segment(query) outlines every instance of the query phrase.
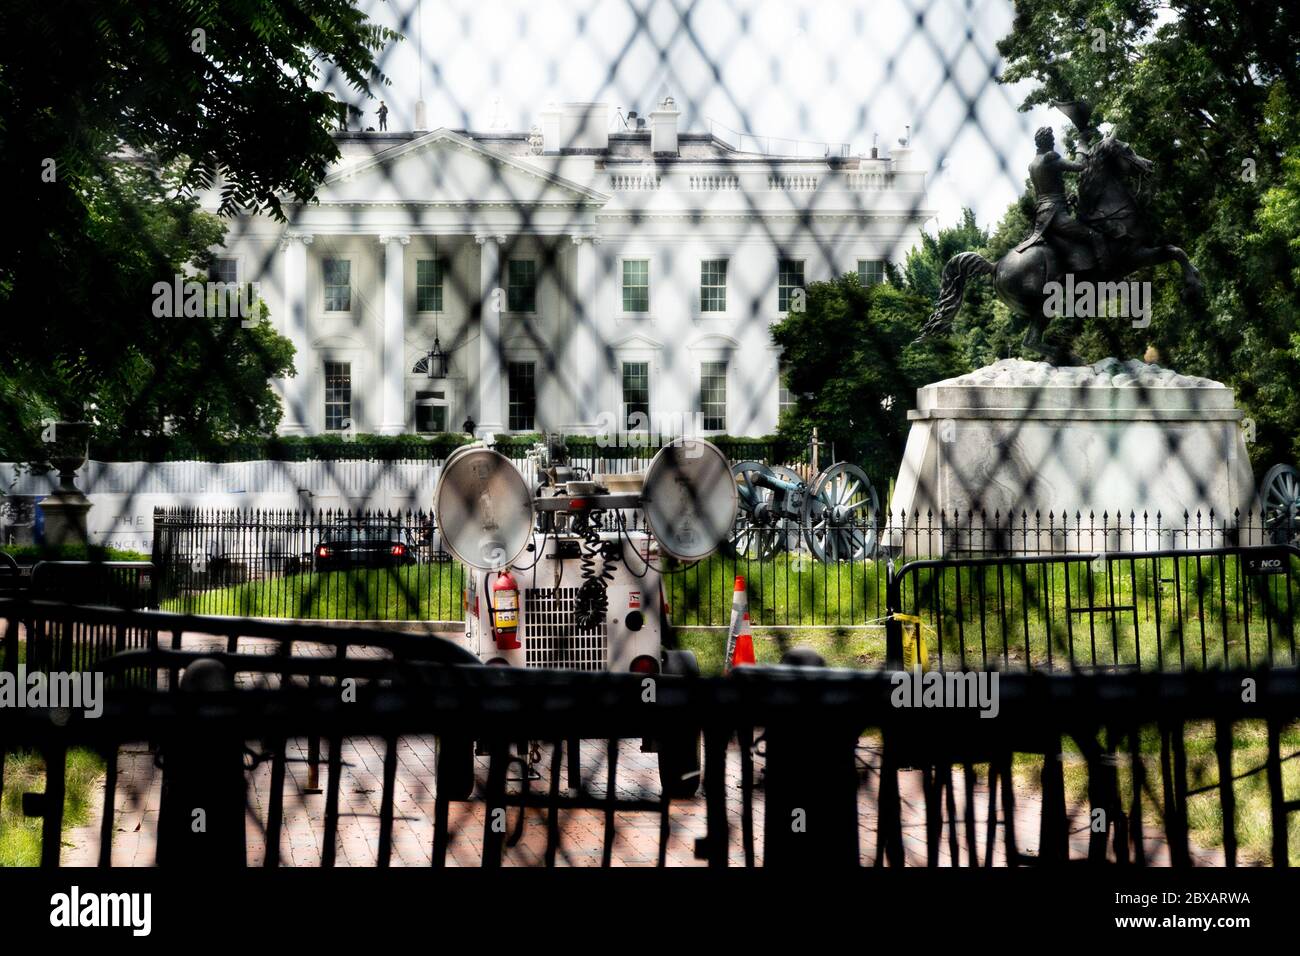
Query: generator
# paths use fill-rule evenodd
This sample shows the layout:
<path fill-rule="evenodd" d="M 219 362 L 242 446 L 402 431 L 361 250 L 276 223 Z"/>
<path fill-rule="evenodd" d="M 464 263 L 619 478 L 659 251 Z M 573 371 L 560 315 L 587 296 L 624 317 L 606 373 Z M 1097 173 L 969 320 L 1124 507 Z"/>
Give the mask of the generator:
<path fill-rule="evenodd" d="M 463 645 L 486 666 L 495 666 L 690 676 L 700 673 L 692 652 L 676 648 L 662 586 L 661 559 L 692 561 L 707 557 L 730 537 L 737 512 L 737 490 L 728 461 L 716 447 L 703 439 L 679 438 L 661 448 L 643 475 L 596 478 L 570 466 L 561 446 L 549 442 L 538 446 L 530 456 L 536 478 L 532 486 L 511 461 L 482 442 L 460 447 L 447 459 L 434 492 L 434 517 L 445 547 L 466 566 Z M 643 742 L 643 749 L 657 751 L 664 794 L 677 799 L 695 793 L 699 778 L 699 732 Z M 450 799 L 465 799 L 473 787 L 473 744 L 465 739 L 438 739 L 437 784 Z M 631 520 L 639 511 L 644 526 Z"/>
<path fill-rule="evenodd" d="M 518 567 L 502 572 L 468 573 L 464 593 L 465 621 L 464 646 L 487 665 L 659 674 L 663 649 L 674 645 L 666 639 L 668 622 L 658 562 L 661 556 L 651 536 L 643 532 L 596 531 L 590 538 L 571 532 L 535 532 Z"/>

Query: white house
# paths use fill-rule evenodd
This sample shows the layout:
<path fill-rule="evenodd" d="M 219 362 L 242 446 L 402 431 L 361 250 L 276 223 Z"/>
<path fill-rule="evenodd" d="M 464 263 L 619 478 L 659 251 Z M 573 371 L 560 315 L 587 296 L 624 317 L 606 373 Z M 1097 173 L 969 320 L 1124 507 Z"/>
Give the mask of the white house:
<path fill-rule="evenodd" d="M 471 418 L 479 433 L 548 430 L 591 434 L 645 424 L 654 431 L 761 435 L 774 431 L 784 395 L 769 326 L 800 298 L 803 283 L 855 270 L 870 282 L 911 246 L 927 218 L 924 173 L 911 168 L 906 147 L 887 157 L 787 156 L 737 150 L 716 135 L 678 131 L 679 114 L 670 97 L 644 119 L 612 117 L 604 104 L 572 104 L 547 110 L 531 133 L 479 133 L 451 130 L 337 133 L 342 158 L 321 186 L 317 203 L 289 207 L 289 224 L 248 216 L 233 222 L 215 270 L 219 279 L 258 283 L 273 320 L 297 348 L 297 376 L 281 381 L 286 435 L 336 430 L 384 433 L 458 431 Z M 445 361 L 429 362 L 436 341 Z"/>

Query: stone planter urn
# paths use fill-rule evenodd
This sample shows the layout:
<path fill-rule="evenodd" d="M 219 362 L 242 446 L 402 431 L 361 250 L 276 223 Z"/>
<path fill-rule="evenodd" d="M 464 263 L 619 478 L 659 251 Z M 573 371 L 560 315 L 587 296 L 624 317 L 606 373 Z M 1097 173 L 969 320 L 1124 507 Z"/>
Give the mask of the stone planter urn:
<path fill-rule="evenodd" d="M 87 513 L 93 505 L 75 484 L 77 471 L 87 461 L 90 430 L 90 422 L 55 422 L 52 442 L 48 442 L 49 452 L 48 459 L 58 472 L 60 481 L 58 489 L 38 503 L 44 514 L 44 532 L 45 544 L 50 547 L 77 545 L 84 546 L 88 543 Z"/>

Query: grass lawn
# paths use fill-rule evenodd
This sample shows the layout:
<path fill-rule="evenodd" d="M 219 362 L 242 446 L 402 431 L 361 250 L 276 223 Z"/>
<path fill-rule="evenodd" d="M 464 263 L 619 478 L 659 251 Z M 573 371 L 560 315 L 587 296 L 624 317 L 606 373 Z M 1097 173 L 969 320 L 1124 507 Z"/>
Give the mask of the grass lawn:
<path fill-rule="evenodd" d="M 751 616 L 754 626 L 859 625 L 879 620 L 885 613 L 886 563 L 879 561 L 820 563 L 809 556 L 784 553 L 762 562 L 716 556 L 683 568 L 667 562 L 663 584 L 665 597 L 672 610 L 674 623 L 685 626 L 728 626 L 736 576 L 745 577 Z"/>
<path fill-rule="evenodd" d="M 1292 575 L 1246 578 L 1236 557 L 1204 557 L 1109 561 L 1095 570 L 1087 563 L 925 569 L 907 579 L 901 610 L 922 617 L 929 651 L 949 668 L 959 663 L 1048 666 L 1124 664 L 1166 669 L 1288 665 L 1296 662 L 1294 605 L 1300 595 L 1291 593 L 1291 579 L 1300 568 L 1293 557 Z"/>
<path fill-rule="evenodd" d="M 0 867 L 36 866 L 40 863 L 42 819 L 24 817 L 21 807 L 22 793 L 45 790 L 45 766 L 40 754 L 19 751 L 7 753 L 4 767 L 3 798 L 0 802 Z M 63 830 L 84 825 L 89 822 L 91 797 L 95 785 L 104 773 L 105 763 L 95 752 L 81 748 L 73 748 L 67 752 Z"/>
<path fill-rule="evenodd" d="M 1082 560 L 1047 564 L 924 568 L 904 574 L 900 610 L 922 618 L 924 637 L 931 657 L 947 666 L 987 664 L 1049 666 L 1128 664 L 1167 669 L 1295 663 L 1295 620 L 1300 593 L 1292 594 L 1291 578 L 1300 572 L 1300 559 L 1292 558 L 1292 576 L 1245 577 L 1235 556 L 1133 560 L 1113 559 L 1094 567 Z M 880 621 L 885 614 L 885 565 L 877 561 L 826 565 L 789 555 L 759 563 L 716 557 L 666 574 L 663 588 L 677 625 L 728 625 L 735 577 L 745 576 L 753 625 L 820 625 L 859 626 Z"/>
<path fill-rule="evenodd" d="M 411 565 L 392 569 L 369 569 L 277 576 L 202 592 L 189 592 L 162 602 L 162 610 L 190 613 L 260 617 L 359 620 L 460 620 L 462 613 L 463 567 L 449 562 Z"/>
<path fill-rule="evenodd" d="M 1245 578 L 1235 556 L 1108 561 L 1096 569 L 1083 562 L 924 569 L 904 577 L 902 611 L 922 617 L 923 633 L 931 658 L 945 666 L 1049 666 L 1130 664 L 1167 669 L 1295 663 L 1294 606 L 1300 594 L 1291 595 L 1290 576 Z M 843 632 L 806 631 L 809 641 L 827 643 L 827 658 L 852 664 L 855 656 L 839 653 L 856 639 L 876 647 L 875 628 L 885 616 L 885 565 L 878 561 L 821 564 L 805 556 L 783 554 L 762 563 L 716 556 L 687 568 L 669 566 L 662 583 L 674 623 L 680 626 L 727 626 L 737 573 L 745 577 L 754 628 L 832 626 Z M 224 615 L 349 620 L 460 620 L 464 569 L 452 562 L 404 567 L 278 576 L 182 595 L 162 602 L 165 610 Z"/>
<path fill-rule="evenodd" d="M 1271 865 L 1271 830 L 1270 795 L 1264 767 L 1267 756 L 1266 728 L 1262 721 L 1241 721 L 1233 727 L 1232 787 L 1236 802 L 1235 816 L 1239 863 L 1246 865 Z M 1221 848 L 1224 820 L 1213 721 L 1189 723 L 1184 734 L 1187 763 L 1187 811 L 1191 843 L 1200 848 Z M 1139 750 L 1146 777 L 1143 823 L 1148 832 L 1162 832 L 1163 824 L 1158 809 L 1163 803 L 1159 732 L 1154 726 L 1142 730 Z M 1283 794 L 1293 801 L 1300 792 L 1300 759 L 1285 759 L 1300 751 L 1300 721 L 1284 727 L 1280 735 Z M 1081 756 L 1064 764 L 1064 779 L 1070 801 L 1087 803 L 1088 769 Z M 1133 784 L 1127 753 L 1129 745 L 1126 737 L 1116 742 L 1124 754 L 1117 767 L 1120 797 L 1126 812 L 1132 805 Z M 1014 775 L 1037 787 L 1041 758 L 1019 754 L 1014 765 Z M 1292 812 L 1288 817 L 1289 865 L 1300 866 L 1300 816 Z M 1080 753 L 1075 742 L 1066 737 L 1064 751 L 1068 756 Z"/>
<path fill-rule="evenodd" d="M 756 630 L 753 637 L 756 661 L 761 664 L 776 664 L 787 649 L 794 647 L 808 647 L 817 651 L 831 667 L 876 669 L 885 666 L 883 627 L 853 629 L 809 628 L 772 631 Z M 694 651 L 704 677 L 722 674 L 727 638 L 725 630 L 699 630 L 686 629 L 676 631 L 679 647 Z"/>
<path fill-rule="evenodd" d="M 21 807 L 22 793 L 45 790 L 44 762 L 40 754 L 22 751 L 12 751 L 5 754 L 4 776 L 0 804 L 0 867 L 37 866 L 40 861 L 42 819 L 24 817 Z M 96 783 L 105 770 L 104 761 L 94 752 L 80 747 L 68 751 L 65 779 L 64 829 L 85 825 L 89 820 L 91 794 Z M 25 642 L 17 644 L 19 664 L 25 660 Z"/>

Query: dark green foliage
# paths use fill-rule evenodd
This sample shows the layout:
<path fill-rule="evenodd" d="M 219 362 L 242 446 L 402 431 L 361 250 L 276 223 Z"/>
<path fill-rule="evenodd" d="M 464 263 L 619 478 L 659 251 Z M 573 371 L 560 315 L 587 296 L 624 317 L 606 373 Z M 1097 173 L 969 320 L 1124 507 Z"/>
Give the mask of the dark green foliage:
<path fill-rule="evenodd" d="M 1300 64 L 1300 6 L 1257 0 L 1017 0 L 1013 32 L 998 45 L 1008 64 L 1004 81 L 1037 80 L 1024 106 L 1078 98 L 1090 99 L 1103 120 L 1115 124 L 1117 135 L 1157 165 L 1140 196 L 1156 237 L 1184 247 L 1203 274 L 1208 292 L 1203 309 L 1188 308 L 1180 299 L 1177 268 L 1166 266 L 1135 278 L 1152 280 L 1156 292 L 1150 328 L 1139 330 L 1106 319 L 1088 322 L 1077 348 L 1090 361 L 1109 355 L 1140 357 L 1152 345 L 1162 363 L 1181 372 L 1221 379 L 1236 389 L 1238 402 L 1256 423 L 1255 466 L 1300 457 L 1300 406 L 1295 390 L 1300 377 L 1300 171 L 1294 155 L 1300 140 Z"/>
<path fill-rule="evenodd" d="M 815 425 L 821 439 L 835 444 L 835 458 L 872 464 L 876 474 L 893 471 L 905 445 L 908 426 L 906 412 L 913 407 L 916 387 L 966 371 L 966 366 L 950 338 L 942 337 L 913 342 L 931 307 L 931 301 L 888 282 L 864 288 L 854 273 L 835 280 L 808 284 L 805 312 L 791 312 L 771 329 L 774 342 L 783 348 L 783 360 L 789 388 L 799 396 L 797 407 L 782 419 L 779 436 L 796 448 L 802 445 Z"/>
<path fill-rule="evenodd" d="M 0 175 L 9 188 L 11 225 L 0 240 L 0 311 L 5 345 L 0 351 L 0 459 L 39 459 L 41 419 L 87 417 L 87 403 L 98 405 L 96 438 L 159 435 L 165 427 L 198 443 L 262 433 L 274 427 L 281 412 L 266 380 L 291 368 L 292 348 L 268 324 L 156 318 L 152 313 L 155 283 L 205 270 L 225 228 L 191 199 L 194 190 L 219 184 L 225 214 L 242 208 L 282 215 L 283 201 L 306 202 L 338 153 L 329 131 L 337 125 L 340 103 L 316 86 L 322 71 L 334 70 L 363 97 L 380 77 L 374 57 L 396 35 L 372 24 L 349 0 L 300 0 L 289 5 L 266 0 L 101 0 L 55 4 L 18 0 L 7 5 L 0 70 Z"/>

